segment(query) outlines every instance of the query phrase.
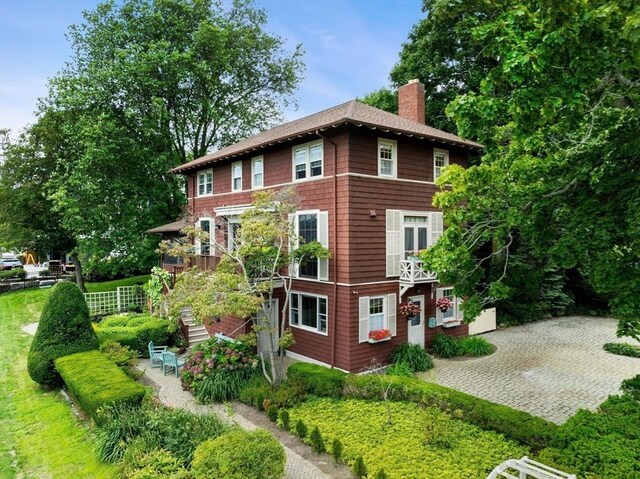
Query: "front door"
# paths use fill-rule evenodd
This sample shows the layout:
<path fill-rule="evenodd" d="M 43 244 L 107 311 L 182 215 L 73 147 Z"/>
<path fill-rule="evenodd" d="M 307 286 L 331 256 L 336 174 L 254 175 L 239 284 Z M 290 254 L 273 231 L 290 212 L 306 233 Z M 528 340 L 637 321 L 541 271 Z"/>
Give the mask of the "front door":
<path fill-rule="evenodd" d="M 278 349 L 279 332 L 278 325 L 278 300 L 275 299 L 270 302 L 266 302 L 264 306 L 264 312 L 261 311 L 257 316 L 258 334 L 258 352 L 269 352 L 270 350 L 277 351 Z M 270 337 L 269 329 L 273 331 L 273 333 Z"/>
<path fill-rule="evenodd" d="M 408 319 L 407 317 L 408 329 L 408 342 L 412 344 L 417 344 L 424 348 L 425 342 L 425 313 L 424 309 L 425 305 L 425 298 L 423 294 L 419 296 L 413 296 L 408 298 L 408 301 L 412 302 L 418 305 L 421 309 L 418 322 L 418 318 Z"/>

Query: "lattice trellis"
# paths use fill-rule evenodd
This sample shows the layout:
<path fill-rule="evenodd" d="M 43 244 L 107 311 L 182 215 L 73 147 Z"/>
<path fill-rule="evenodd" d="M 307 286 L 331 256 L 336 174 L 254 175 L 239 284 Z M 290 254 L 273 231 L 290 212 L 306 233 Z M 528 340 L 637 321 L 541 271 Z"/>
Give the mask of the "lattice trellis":
<path fill-rule="evenodd" d="M 91 316 L 109 314 L 111 313 L 125 311 L 132 306 L 142 306 L 145 302 L 145 294 L 140 286 L 123 286 L 114 291 L 91 293 L 85 293 L 85 299 L 87 303 L 89 311 Z"/>

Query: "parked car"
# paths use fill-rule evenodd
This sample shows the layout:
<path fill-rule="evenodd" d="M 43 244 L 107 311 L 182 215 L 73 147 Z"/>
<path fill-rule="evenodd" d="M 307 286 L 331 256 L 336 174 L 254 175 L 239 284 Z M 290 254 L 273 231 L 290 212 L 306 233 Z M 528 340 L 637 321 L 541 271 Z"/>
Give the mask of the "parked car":
<path fill-rule="evenodd" d="M 14 258 L 0 258 L 0 270 L 10 270 L 14 268 L 21 268 L 22 264 L 17 258 L 13 257 Z"/>

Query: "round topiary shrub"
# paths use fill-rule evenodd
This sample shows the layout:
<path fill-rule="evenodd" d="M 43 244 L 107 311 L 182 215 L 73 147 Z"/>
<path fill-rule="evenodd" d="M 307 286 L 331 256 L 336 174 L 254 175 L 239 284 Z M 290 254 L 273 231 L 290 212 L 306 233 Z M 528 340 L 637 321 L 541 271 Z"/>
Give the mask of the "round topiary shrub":
<path fill-rule="evenodd" d="M 50 387 L 58 387 L 62 385 L 62 380 L 54 366 L 54 361 L 61 357 L 80 352 L 99 349 L 99 343 L 90 321 L 88 309 L 85 301 L 84 296 L 76 284 L 68 282 L 57 283 L 53 289 L 43 309 L 38 327 L 29 352 L 27 365 L 30 377 L 37 383 Z"/>
<path fill-rule="evenodd" d="M 208 440 L 199 445 L 195 451 L 191 469 L 194 479 L 224 478 L 229 479 L 277 479 L 283 477 L 286 458 L 283 446 L 269 433 L 263 430 L 252 431 L 234 430 L 217 438 Z"/>

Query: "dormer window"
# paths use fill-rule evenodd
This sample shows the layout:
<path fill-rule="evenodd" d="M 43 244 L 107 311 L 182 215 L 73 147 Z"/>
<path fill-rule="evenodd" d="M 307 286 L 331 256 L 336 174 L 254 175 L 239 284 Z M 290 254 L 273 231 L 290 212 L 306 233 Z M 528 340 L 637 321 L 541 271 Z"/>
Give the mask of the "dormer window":
<path fill-rule="evenodd" d="M 443 169 L 449 165 L 449 152 L 446 150 L 434 149 L 434 181 L 438 179 L 441 175 Z"/>
<path fill-rule="evenodd" d="M 383 139 L 378 139 L 378 172 L 379 176 L 393 177 L 394 179 L 397 175 L 397 145 L 395 141 Z"/>
<path fill-rule="evenodd" d="M 197 196 L 207 196 L 213 194 L 213 174 L 212 170 L 207 170 L 198 173 L 197 180 Z"/>
<path fill-rule="evenodd" d="M 314 177 L 319 177 L 323 176 L 323 142 L 320 140 L 293 147 L 293 166 L 294 172 L 293 177 L 293 181 L 300 181 Z"/>

